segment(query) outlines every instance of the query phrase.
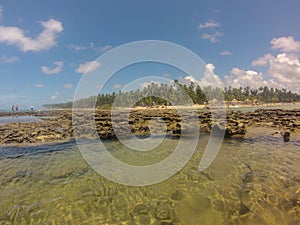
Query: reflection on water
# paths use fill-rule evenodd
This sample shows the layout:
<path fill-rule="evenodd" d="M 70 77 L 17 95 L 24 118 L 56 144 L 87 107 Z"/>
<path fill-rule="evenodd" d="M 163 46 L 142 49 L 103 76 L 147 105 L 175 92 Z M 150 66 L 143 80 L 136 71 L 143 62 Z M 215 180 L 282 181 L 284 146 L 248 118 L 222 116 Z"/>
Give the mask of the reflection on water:
<path fill-rule="evenodd" d="M 203 135 L 200 139 L 197 151 L 187 165 L 178 173 L 162 183 L 145 187 L 135 187 L 125 186 L 113 183 L 98 175 L 85 163 L 74 143 L 25 148 L 4 147 L 0 148 L 0 224 L 144 224 L 182 224 L 186 225 L 201 224 L 209 225 L 228 224 L 270 224 L 295 225 L 300 223 L 300 169 L 299 140 L 292 139 L 287 143 L 282 142 L 282 138 L 271 137 L 272 131 L 265 129 L 260 132 L 256 131 L 248 134 L 244 140 L 237 139 L 225 140 L 221 150 L 213 164 L 203 173 L 199 173 L 197 169 L 208 137 Z M 105 142 L 107 146 L 115 157 L 123 161 L 140 165 L 150 163 L 158 159 L 164 159 L 173 149 L 178 139 L 167 139 L 160 147 L 147 156 L 137 155 L 122 146 L 119 142 L 113 141 Z"/>
<path fill-rule="evenodd" d="M 9 123 L 18 123 L 35 122 L 40 122 L 44 121 L 35 116 L 19 116 L 16 114 L 12 115 L 14 116 L 8 116 L 0 117 L 0 125 L 6 124 Z"/>

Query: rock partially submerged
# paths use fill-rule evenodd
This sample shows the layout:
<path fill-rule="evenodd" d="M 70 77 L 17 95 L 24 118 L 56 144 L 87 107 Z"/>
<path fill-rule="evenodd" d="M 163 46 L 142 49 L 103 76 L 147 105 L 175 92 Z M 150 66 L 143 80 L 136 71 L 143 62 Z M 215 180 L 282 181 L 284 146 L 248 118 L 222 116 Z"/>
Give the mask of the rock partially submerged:
<path fill-rule="evenodd" d="M 290 132 L 288 131 L 283 131 L 282 133 L 281 131 L 282 138 L 283 136 L 283 141 L 286 142 L 290 141 Z"/>
<path fill-rule="evenodd" d="M 187 136 L 195 134 L 199 126 L 201 132 L 210 132 L 215 131 L 216 134 L 220 133 L 225 135 L 225 137 L 243 137 L 247 131 L 247 127 L 254 126 L 263 126 L 283 129 L 282 137 L 285 142 L 289 141 L 291 133 L 296 130 L 300 130 L 300 110 L 283 110 L 279 109 L 269 110 L 256 110 L 253 112 L 229 111 L 223 119 L 214 112 L 202 111 L 197 112 L 198 118 L 194 119 L 190 112 L 185 110 L 184 115 L 179 116 L 178 112 L 174 109 L 156 109 L 142 110 L 132 109 L 127 112 L 123 111 L 114 112 L 114 120 L 111 119 L 111 111 L 107 110 L 79 110 L 74 114 L 69 110 L 46 111 L 27 114 L 34 116 L 42 116 L 43 122 L 19 123 L 13 123 L 5 124 L 0 126 L 0 144 L 11 145 L 38 144 L 67 141 L 73 138 L 76 131 L 76 137 L 109 139 L 116 138 L 115 130 L 118 130 L 117 137 L 130 137 L 131 135 L 144 136 L 152 135 L 157 136 L 169 135 L 174 137 Z M 22 115 L 26 115 L 26 112 L 22 112 Z M 8 116 L 5 113 L 0 116 Z M 96 131 L 92 128 L 96 127 Z"/>

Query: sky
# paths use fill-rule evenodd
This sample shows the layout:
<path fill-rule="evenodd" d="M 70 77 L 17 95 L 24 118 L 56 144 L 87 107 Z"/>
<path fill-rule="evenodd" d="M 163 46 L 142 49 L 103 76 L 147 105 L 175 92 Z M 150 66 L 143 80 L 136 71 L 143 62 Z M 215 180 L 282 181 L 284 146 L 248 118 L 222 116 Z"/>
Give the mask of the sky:
<path fill-rule="evenodd" d="M 22 108 L 27 108 L 33 105 L 38 108 L 44 104 L 71 101 L 74 97 L 74 93 L 79 82 L 86 73 L 94 70 L 101 69 L 101 63 L 96 59 L 121 45 L 136 41 L 149 40 L 160 40 L 175 43 L 189 49 L 203 59 L 207 69 L 225 86 L 237 87 L 242 86 L 249 86 L 255 88 L 266 85 L 271 87 L 284 88 L 300 93 L 300 31 L 299 27 L 300 15 L 300 0 L 274 1 L 251 1 L 237 0 L 219 1 L 213 0 L 207 1 L 192 0 L 188 1 L 178 0 L 155 0 L 151 1 L 137 0 L 118 1 L 114 0 L 64 1 L 32 1 L 0 0 L 0 108 L 8 108 L 13 104 L 17 104 Z M 145 65 L 139 64 L 135 67 L 125 68 L 106 83 L 103 89 L 107 92 L 119 91 L 127 84 L 135 79 L 146 75 L 158 76 L 185 81 L 194 80 L 201 82 L 200 78 L 190 76 L 189 74 L 167 65 L 146 63 Z M 94 61 L 91 67 L 87 66 Z"/>

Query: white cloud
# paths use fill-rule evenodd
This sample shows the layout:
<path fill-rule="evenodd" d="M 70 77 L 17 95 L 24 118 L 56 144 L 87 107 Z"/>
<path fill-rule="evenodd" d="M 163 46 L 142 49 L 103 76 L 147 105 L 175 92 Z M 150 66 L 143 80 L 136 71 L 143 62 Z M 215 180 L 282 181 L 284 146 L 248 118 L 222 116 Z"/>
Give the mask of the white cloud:
<path fill-rule="evenodd" d="M 5 63 L 13 63 L 19 61 L 19 58 L 17 57 L 11 57 L 5 56 L 1 56 L 0 60 Z"/>
<path fill-rule="evenodd" d="M 39 88 L 41 88 L 45 86 L 42 84 L 35 84 L 34 87 Z"/>
<path fill-rule="evenodd" d="M 68 48 L 75 51 L 82 51 L 87 49 L 87 47 L 85 46 L 72 44 L 67 46 L 69 47 Z"/>
<path fill-rule="evenodd" d="M 252 66 L 267 66 L 267 75 L 272 79 L 268 81 L 268 84 L 274 86 L 274 84 L 282 88 L 300 93 L 300 62 L 299 55 L 296 54 L 297 51 L 300 51 L 300 42 L 294 40 L 293 36 L 284 37 L 276 38 L 272 39 L 270 43 L 273 49 L 278 49 L 284 52 L 276 55 L 267 54 L 257 59 L 252 62 Z"/>
<path fill-rule="evenodd" d="M 48 50 L 56 44 L 56 39 L 59 33 L 63 31 L 62 23 L 57 20 L 51 19 L 45 22 L 44 21 L 40 22 L 41 26 L 45 29 L 34 39 L 30 37 L 25 36 L 25 32 L 21 29 L 17 27 L 11 26 L 0 26 L 0 42 L 6 43 L 8 45 L 13 45 L 17 47 L 24 52 L 31 51 L 35 51 Z"/>
<path fill-rule="evenodd" d="M 99 62 L 95 61 L 87 61 L 87 62 L 80 64 L 76 70 L 77 73 L 82 73 L 80 74 L 88 73 L 92 72 L 99 68 L 102 65 Z"/>
<path fill-rule="evenodd" d="M 143 89 L 152 84 L 155 84 L 160 85 L 161 83 L 157 81 L 151 81 L 147 82 L 143 82 L 141 85 L 141 89 Z"/>
<path fill-rule="evenodd" d="M 283 53 L 284 54 L 278 54 L 274 59 L 269 62 L 269 74 L 281 83 L 286 86 L 286 88 L 290 90 L 294 90 L 300 93 L 300 63 L 299 59 L 296 55 Z"/>
<path fill-rule="evenodd" d="M 69 89 L 73 87 L 73 85 L 71 84 L 64 84 L 64 88 Z"/>
<path fill-rule="evenodd" d="M 281 37 L 272 39 L 270 43 L 271 43 L 273 49 L 278 49 L 282 52 L 296 52 L 300 51 L 300 41 L 295 41 L 293 37 L 292 36 L 289 36 L 285 37 Z"/>
<path fill-rule="evenodd" d="M 252 65 L 257 66 L 267 66 L 268 70 L 268 74 L 271 78 L 272 79 L 286 89 L 300 93 L 300 63 L 299 56 L 295 54 L 289 53 L 280 53 L 275 56 L 268 54 L 265 55 L 252 62 Z"/>
<path fill-rule="evenodd" d="M 105 52 L 113 48 L 112 47 L 111 45 L 106 45 L 100 48 L 100 52 Z"/>
<path fill-rule="evenodd" d="M 215 43 L 220 42 L 220 39 L 224 34 L 218 31 L 214 31 L 216 32 L 210 34 L 206 33 L 205 32 L 202 36 L 202 40 L 203 39 L 209 40 L 211 43 Z"/>
<path fill-rule="evenodd" d="M 232 52 L 228 51 L 229 50 L 225 50 L 219 53 L 221 54 L 219 55 L 223 56 L 227 56 L 232 55 Z"/>
<path fill-rule="evenodd" d="M 274 58 L 274 56 L 270 54 L 266 54 L 262 57 L 260 57 L 252 62 L 252 66 L 264 66 L 268 64 L 270 60 L 273 60 Z"/>
<path fill-rule="evenodd" d="M 42 69 L 41 67 L 43 73 L 51 75 L 52 74 L 57 74 L 61 72 L 63 68 L 63 62 L 61 61 L 56 61 L 52 63 L 57 67 L 55 67 L 51 69 L 49 67 L 43 66 L 42 65 Z"/>
<path fill-rule="evenodd" d="M 191 82 L 195 83 L 199 83 L 200 82 L 196 80 L 193 76 L 189 75 L 188 75 L 183 78 L 185 82 L 186 81 L 188 82 L 186 83 L 191 83 Z M 183 83 L 185 83 L 184 81 Z"/>
<path fill-rule="evenodd" d="M 67 46 L 70 49 L 76 51 L 80 51 L 89 50 L 99 52 L 105 52 L 113 48 L 111 45 L 107 45 L 100 47 L 95 47 L 95 45 L 92 41 L 91 43 L 88 44 L 90 45 L 81 45 L 71 44 Z"/>
<path fill-rule="evenodd" d="M 233 68 L 229 75 L 225 75 L 224 79 L 226 86 L 230 86 L 236 88 L 242 87 L 246 87 L 248 86 L 253 89 L 256 89 L 260 87 L 264 87 L 264 86 L 282 89 L 282 88 L 286 88 L 288 87 L 284 84 L 279 82 L 276 78 L 271 76 L 267 79 L 266 80 L 266 76 L 262 73 L 250 70 L 244 70 L 237 68 Z M 290 89 L 288 90 L 297 91 L 294 89 Z"/>
<path fill-rule="evenodd" d="M 214 72 L 215 67 L 214 65 L 209 63 L 209 64 L 206 65 L 205 70 L 203 76 L 200 80 L 198 80 L 194 77 L 190 75 L 185 76 L 183 79 L 184 80 L 180 79 L 180 82 L 184 83 L 188 83 L 193 82 L 201 86 L 202 87 L 212 86 L 213 87 L 218 87 L 222 88 L 223 86 L 222 82 L 218 75 Z"/>
<path fill-rule="evenodd" d="M 201 79 L 200 82 L 200 86 L 204 87 L 206 86 L 219 87 L 223 87 L 222 81 L 221 81 L 219 77 L 214 71 L 215 67 L 214 65 L 209 63 L 208 65 L 207 63 L 205 70 L 204 75 Z"/>
<path fill-rule="evenodd" d="M 258 88 L 267 85 L 267 82 L 263 80 L 263 74 L 255 71 L 249 70 L 243 70 L 235 67 L 231 70 L 230 75 L 228 75 L 224 76 L 225 84 L 226 86 L 230 86 L 234 88 L 244 87 L 248 86 L 251 88 Z"/>
<path fill-rule="evenodd" d="M 200 29 L 204 29 L 211 28 L 220 27 L 221 25 L 220 23 L 212 20 L 210 20 L 204 23 L 205 24 L 200 23 L 198 27 Z"/>
<path fill-rule="evenodd" d="M 114 89 L 120 89 L 125 85 L 119 84 L 115 84 L 111 87 Z"/>

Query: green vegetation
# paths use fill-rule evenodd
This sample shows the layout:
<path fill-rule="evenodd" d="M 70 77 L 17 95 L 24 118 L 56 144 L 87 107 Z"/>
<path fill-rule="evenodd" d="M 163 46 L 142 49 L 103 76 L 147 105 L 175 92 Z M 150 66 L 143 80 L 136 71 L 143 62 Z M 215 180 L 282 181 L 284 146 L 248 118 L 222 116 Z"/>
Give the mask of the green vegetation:
<path fill-rule="evenodd" d="M 173 101 L 173 103 L 185 105 L 192 102 L 195 104 L 205 104 L 209 98 L 210 99 L 224 100 L 229 102 L 234 101 L 238 101 L 251 104 L 264 103 L 293 102 L 300 101 L 300 95 L 284 89 L 261 87 L 257 89 L 250 89 L 249 87 L 241 88 L 225 87 L 223 91 L 219 88 L 214 88 L 210 86 L 202 88 L 194 83 L 188 85 L 184 85 L 175 80 L 174 85 L 160 84 L 153 83 L 142 90 L 133 90 L 126 92 L 100 94 L 97 96 L 93 96 L 76 101 L 75 106 L 85 108 L 93 107 L 96 101 L 96 106 L 106 109 L 111 107 L 113 103 L 117 100 L 117 106 L 143 106 L 166 105 L 170 105 Z M 44 107 L 51 108 L 71 108 L 73 104 L 71 101 L 66 103 L 50 104 L 43 105 Z M 163 96 L 169 100 L 164 99 Z M 188 100 L 189 97 L 191 101 Z"/>

